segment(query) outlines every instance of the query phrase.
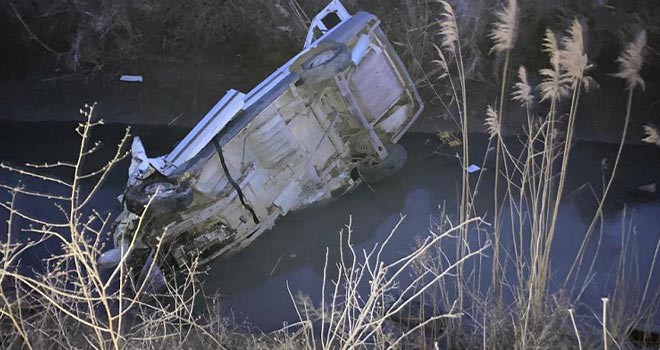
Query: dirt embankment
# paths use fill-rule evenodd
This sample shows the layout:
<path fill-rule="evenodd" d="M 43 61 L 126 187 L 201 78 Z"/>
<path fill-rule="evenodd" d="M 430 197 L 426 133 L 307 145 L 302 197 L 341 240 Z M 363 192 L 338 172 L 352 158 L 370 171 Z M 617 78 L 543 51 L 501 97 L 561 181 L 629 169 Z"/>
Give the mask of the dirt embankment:
<path fill-rule="evenodd" d="M 108 123 L 193 126 L 229 88 L 248 91 L 301 48 L 308 19 L 325 4 L 326 0 L 296 1 L 240 0 L 180 2 L 169 0 L 142 0 L 126 2 L 116 0 L 67 2 L 39 0 L 21 4 L 10 2 L 0 6 L 0 26 L 9 39 L 0 43 L 3 54 L 0 58 L 0 119 L 13 121 L 76 120 L 79 105 L 98 100 L 100 112 Z M 601 1 L 576 1 L 562 0 L 549 5 L 542 2 L 520 3 L 520 29 L 511 67 L 525 65 L 531 73 L 547 65 L 547 59 L 541 51 L 541 39 L 546 26 L 560 34 L 574 17 L 580 18 L 588 29 L 588 54 L 595 67 L 593 74 L 600 87 L 581 100 L 581 117 L 578 121 L 579 136 L 587 139 L 613 141 L 618 139 L 624 111 L 624 85 L 608 74 L 616 70 L 615 59 L 624 43 L 642 26 L 649 30 L 649 46 L 653 48 L 659 45 L 660 5 L 654 1 L 622 2 L 606 4 Z M 423 131 L 451 128 L 453 123 L 446 119 L 446 112 L 426 87 L 425 74 L 433 71 L 434 50 L 431 44 L 438 41 L 436 21 L 441 9 L 438 4 L 421 0 L 396 0 L 390 1 L 344 0 L 350 11 L 365 10 L 375 13 L 413 75 L 421 84 L 421 90 L 427 101 L 427 111 L 414 130 Z M 486 104 L 495 104 L 500 78 L 501 58 L 489 54 L 490 43 L 486 35 L 499 1 L 495 0 L 453 1 L 460 24 L 469 82 L 470 124 L 481 129 Z M 643 73 L 647 81 L 647 91 L 635 99 L 631 139 L 638 139 L 641 125 L 648 122 L 660 124 L 659 56 L 653 52 Z M 521 114 L 512 106 L 503 125 L 512 132 L 519 129 Z M 144 83 L 119 82 L 120 74 L 139 74 L 144 76 Z M 442 85 L 436 85 L 437 91 L 447 91 Z M 530 82 L 538 83 L 534 73 Z M 432 74 L 431 82 L 440 84 Z"/>

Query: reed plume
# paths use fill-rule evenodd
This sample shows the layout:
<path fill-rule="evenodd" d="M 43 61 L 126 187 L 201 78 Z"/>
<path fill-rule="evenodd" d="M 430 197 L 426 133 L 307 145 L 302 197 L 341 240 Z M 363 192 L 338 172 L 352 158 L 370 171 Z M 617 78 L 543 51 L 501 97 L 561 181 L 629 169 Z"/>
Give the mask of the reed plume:
<path fill-rule="evenodd" d="M 643 142 L 653 144 L 660 146 L 660 131 L 656 127 L 649 125 L 644 125 L 643 127 L 644 133 L 644 137 L 642 140 Z"/>
<path fill-rule="evenodd" d="M 440 29 L 438 33 L 441 37 L 441 47 L 449 52 L 453 54 L 455 53 L 455 44 L 458 39 L 458 29 L 456 20 L 455 15 L 453 9 L 451 5 L 445 1 L 439 1 L 442 5 L 444 10 L 439 21 Z"/>
<path fill-rule="evenodd" d="M 617 59 L 620 69 L 614 76 L 624 79 L 627 83 L 627 89 L 632 90 L 639 85 L 642 90 L 645 90 L 645 83 L 639 73 L 643 65 L 644 57 L 644 52 L 647 42 L 646 30 L 643 30 L 638 33 L 633 41 L 627 44 L 625 49 Z"/>
<path fill-rule="evenodd" d="M 566 35 L 562 40 L 562 47 L 559 51 L 559 59 L 563 72 L 562 77 L 571 81 L 572 82 L 583 82 L 584 73 L 593 66 L 588 63 L 588 59 L 584 49 L 583 28 L 579 21 L 575 19 L 572 24 Z M 587 84 L 586 88 L 588 88 L 589 81 L 585 79 L 584 83 Z"/>
<path fill-rule="evenodd" d="M 431 63 L 437 64 L 440 69 L 440 71 L 437 79 L 443 79 L 449 76 L 449 69 L 447 61 L 441 49 L 437 45 L 433 44 L 433 46 L 435 49 L 439 59 L 430 61 L 433 62 Z"/>
<path fill-rule="evenodd" d="M 488 36 L 488 37 L 495 42 L 490 51 L 502 52 L 503 51 L 513 49 L 517 35 L 517 0 L 509 0 L 508 5 L 495 13 L 497 20 L 494 25 Z"/>
<path fill-rule="evenodd" d="M 484 122 L 488 134 L 491 139 L 499 134 L 501 129 L 497 112 L 489 105 L 487 106 L 485 122 Z"/>
<path fill-rule="evenodd" d="M 549 54 L 551 68 L 544 68 L 539 71 L 539 73 L 542 77 L 542 81 L 539 85 L 539 89 L 541 94 L 541 101 L 549 100 L 553 99 L 558 100 L 569 95 L 570 91 L 570 86 L 568 85 L 566 80 L 562 79 L 558 42 L 554 33 L 550 30 L 546 28 L 543 44 L 543 51 Z"/>
<path fill-rule="evenodd" d="M 514 90 L 512 94 L 512 100 L 520 103 L 524 107 L 529 108 L 533 103 L 534 97 L 532 93 L 532 89 L 528 81 L 527 72 L 524 66 L 520 66 L 518 70 L 518 80 L 514 86 Z"/>

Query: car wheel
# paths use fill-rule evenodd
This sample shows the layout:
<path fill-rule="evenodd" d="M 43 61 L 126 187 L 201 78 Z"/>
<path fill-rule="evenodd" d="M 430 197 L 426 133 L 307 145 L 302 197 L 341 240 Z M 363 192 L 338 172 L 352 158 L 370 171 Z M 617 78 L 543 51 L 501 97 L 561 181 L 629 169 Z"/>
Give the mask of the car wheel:
<path fill-rule="evenodd" d="M 384 159 L 379 159 L 375 156 L 371 156 L 358 163 L 357 168 L 361 178 L 369 184 L 378 183 L 391 176 L 401 169 L 407 160 L 407 153 L 404 147 L 398 144 L 387 144 L 386 148 L 388 152 L 388 156 Z"/>
<path fill-rule="evenodd" d="M 185 209 L 192 203 L 193 198 L 193 194 L 190 186 L 184 183 L 177 183 L 169 179 L 159 176 L 151 177 L 136 185 L 128 187 L 124 196 L 125 203 L 128 210 L 138 215 L 142 215 L 146 206 L 149 205 L 149 213 L 160 214 L 170 213 Z"/>
<path fill-rule="evenodd" d="M 334 78 L 339 73 L 345 70 L 350 66 L 351 60 L 351 56 L 346 45 L 335 43 L 329 43 L 320 45 L 302 56 L 299 60 L 292 64 L 292 70 L 297 73 L 304 83 L 312 85 Z"/>

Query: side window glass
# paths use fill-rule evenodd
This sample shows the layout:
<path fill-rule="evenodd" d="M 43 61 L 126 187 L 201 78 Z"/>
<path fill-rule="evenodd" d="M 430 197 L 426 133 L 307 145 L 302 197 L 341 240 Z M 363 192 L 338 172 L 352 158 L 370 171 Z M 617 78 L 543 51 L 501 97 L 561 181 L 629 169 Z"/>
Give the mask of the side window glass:
<path fill-rule="evenodd" d="M 341 20 L 339 16 L 336 11 L 332 12 L 327 15 L 321 20 L 325 27 L 329 30 L 333 28 L 338 24 L 342 21 Z"/>

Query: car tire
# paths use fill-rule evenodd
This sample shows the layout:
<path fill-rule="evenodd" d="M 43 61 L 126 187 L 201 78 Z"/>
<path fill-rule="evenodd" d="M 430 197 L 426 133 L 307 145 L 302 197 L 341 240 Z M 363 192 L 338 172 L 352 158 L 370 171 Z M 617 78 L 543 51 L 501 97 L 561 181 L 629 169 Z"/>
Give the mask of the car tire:
<path fill-rule="evenodd" d="M 384 159 L 370 160 L 368 159 L 358 163 L 357 168 L 361 178 L 369 184 L 373 184 L 378 183 L 393 175 L 403 167 L 407 159 L 407 153 L 404 147 L 398 144 L 387 144 L 386 148 L 388 152 L 388 156 Z"/>
<path fill-rule="evenodd" d="M 155 214 L 163 214 L 170 213 L 185 209 L 192 203 L 193 195 L 191 188 L 188 184 L 182 183 L 177 183 L 167 178 L 160 176 L 153 176 L 136 185 L 128 187 L 124 195 L 124 199 L 126 207 L 129 211 L 138 215 L 143 215 L 146 205 L 149 205 L 148 213 Z M 152 201 L 151 198 L 155 195 Z"/>
<path fill-rule="evenodd" d="M 306 84 L 311 85 L 317 84 L 333 78 L 338 74 L 346 70 L 352 62 L 350 53 L 346 45 L 337 43 L 326 43 L 318 46 L 312 49 L 301 57 L 291 65 L 292 71 L 298 74 L 299 78 Z"/>

